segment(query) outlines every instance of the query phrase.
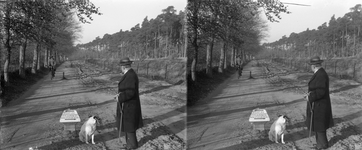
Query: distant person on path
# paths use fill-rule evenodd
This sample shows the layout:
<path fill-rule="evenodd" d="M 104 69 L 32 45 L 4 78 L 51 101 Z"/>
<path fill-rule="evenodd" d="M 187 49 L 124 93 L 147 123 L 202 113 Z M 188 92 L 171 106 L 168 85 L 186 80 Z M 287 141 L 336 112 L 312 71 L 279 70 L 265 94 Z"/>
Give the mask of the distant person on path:
<path fill-rule="evenodd" d="M 56 65 L 55 61 L 54 56 L 50 56 L 48 63 L 50 71 L 52 70 L 50 69 L 55 69 L 55 65 Z"/>
<path fill-rule="evenodd" d="M 238 72 L 238 78 L 239 80 L 240 76 L 242 76 L 243 65 L 242 67 L 243 63 L 241 60 L 241 56 L 239 54 L 237 57 L 236 63 L 238 64 L 236 64 Z"/>
<path fill-rule="evenodd" d="M 242 76 L 242 72 L 243 68 L 242 64 L 239 64 L 238 71 L 238 75 L 239 73 L 238 79 Z"/>
<path fill-rule="evenodd" d="M 326 134 L 326 130 L 331 127 L 335 125 L 332 117 L 332 113 L 331 102 L 329 92 L 329 78 L 326 72 L 322 67 L 321 63 L 324 61 L 317 56 L 312 57 L 308 63 L 311 67 L 311 69 L 314 73 L 308 84 L 308 93 L 304 96 L 307 101 L 307 108 L 306 110 L 307 118 L 305 123 L 309 130 L 315 132 L 316 143 L 315 149 L 324 149 L 328 148 L 328 142 Z"/>
<path fill-rule="evenodd" d="M 136 134 L 136 130 L 143 127 L 143 122 L 142 117 L 140 100 L 139 95 L 139 80 L 137 75 L 131 67 L 132 61 L 127 57 L 120 60 L 121 72 L 123 75 L 118 84 L 118 93 L 115 97 L 117 101 L 117 109 L 116 116 L 117 114 L 116 123 L 116 127 L 117 125 L 119 136 L 121 132 L 125 132 L 125 136 L 126 142 L 121 149 L 137 149 L 138 145 Z"/>

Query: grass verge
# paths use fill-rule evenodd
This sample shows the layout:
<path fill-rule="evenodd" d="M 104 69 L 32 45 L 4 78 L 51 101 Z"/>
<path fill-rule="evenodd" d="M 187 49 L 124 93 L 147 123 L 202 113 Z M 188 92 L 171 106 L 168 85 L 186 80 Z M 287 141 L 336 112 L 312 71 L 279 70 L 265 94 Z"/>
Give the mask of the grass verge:
<path fill-rule="evenodd" d="M 213 69 L 213 75 L 214 76 L 210 77 L 204 72 L 206 72 L 205 70 L 199 71 L 196 74 L 197 81 L 196 82 L 192 81 L 191 76 L 190 74 L 187 78 L 187 106 L 192 106 L 198 102 L 196 101 L 198 101 L 204 98 L 211 92 L 232 75 L 237 71 L 236 68 L 230 67 L 226 69 L 225 69 L 223 73 L 218 73 L 217 69 L 219 68 L 215 67 Z"/>
<path fill-rule="evenodd" d="M 36 74 L 32 74 L 31 72 L 31 68 L 27 68 L 25 71 L 27 77 L 23 78 L 18 74 L 18 71 L 13 72 L 9 73 L 9 83 L 3 87 L 3 92 L 0 97 L 1 101 L 1 107 L 3 107 L 7 105 L 10 101 L 18 98 L 24 93 L 33 85 L 35 84 L 41 79 L 49 73 L 49 70 L 46 68 L 42 68 L 38 70 Z"/>

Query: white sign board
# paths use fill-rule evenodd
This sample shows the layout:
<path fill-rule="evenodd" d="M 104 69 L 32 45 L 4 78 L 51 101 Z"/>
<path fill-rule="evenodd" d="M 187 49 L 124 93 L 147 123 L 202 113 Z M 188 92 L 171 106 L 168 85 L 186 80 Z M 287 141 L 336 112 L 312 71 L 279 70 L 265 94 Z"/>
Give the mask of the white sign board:
<path fill-rule="evenodd" d="M 249 120 L 249 122 L 265 122 L 270 121 L 270 119 L 268 115 L 266 110 L 264 109 L 254 109 L 251 114 Z"/>
<path fill-rule="evenodd" d="M 81 121 L 79 116 L 76 110 L 66 109 L 68 110 L 64 110 L 61 116 L 60 121 L 62 123 L 66 123 L 79 122 Z"/>

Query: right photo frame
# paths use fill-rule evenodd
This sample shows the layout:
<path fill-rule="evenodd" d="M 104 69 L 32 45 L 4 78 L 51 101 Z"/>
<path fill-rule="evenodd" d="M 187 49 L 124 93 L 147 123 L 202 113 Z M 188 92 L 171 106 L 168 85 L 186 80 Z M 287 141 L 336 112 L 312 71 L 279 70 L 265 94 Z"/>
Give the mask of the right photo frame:
<path fill-rule="evenodd" d="M 345 2 L 338 0 L 327 1 L 321 0 L 282 0 L 188 0 L 186 8 L 187 32 L 187 120 L 186 149 L 191 150 L 285 150 L 298 150 L 321 149 L 337 150 L 362 149 L 362 99 L 362 65 L 361 61 L 362 51 L 362 3 L 356 0 Z"/>

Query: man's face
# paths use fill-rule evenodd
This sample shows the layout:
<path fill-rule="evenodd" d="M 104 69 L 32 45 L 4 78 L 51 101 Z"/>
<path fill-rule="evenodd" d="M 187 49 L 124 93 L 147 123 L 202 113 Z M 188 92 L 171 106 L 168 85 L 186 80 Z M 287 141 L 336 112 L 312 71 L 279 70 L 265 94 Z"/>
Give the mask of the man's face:
<path fill-rule="evenodd" d="M 313 65 L 311 65 L 311 69 L 314 73 L 314 70 L 315 66 Z"/>
<path fill-rule="evenodd" d="M 121 74 L 124 74 L 125 70 L 125 66 L 121 66 Z"/>

